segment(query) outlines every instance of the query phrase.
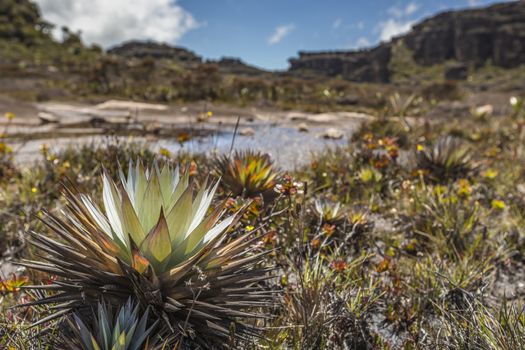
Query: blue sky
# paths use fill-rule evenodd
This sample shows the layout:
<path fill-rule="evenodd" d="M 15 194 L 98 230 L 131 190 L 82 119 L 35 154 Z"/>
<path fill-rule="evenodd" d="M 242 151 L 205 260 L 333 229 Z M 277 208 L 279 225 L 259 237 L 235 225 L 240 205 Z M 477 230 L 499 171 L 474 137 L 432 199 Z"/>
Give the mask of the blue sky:
<path fill-rule="evenodd" d="M 108 47 L 132 38 L 156 40 L 187 47 L 206 58 L 216 59 L 225 56 L 239 57 L 248 63 L 268 69 L 285 69 L 288 65 L 287 59 L 296 55 L 298 50 L 325 50 L 352 49 L 371 46 L 407 30 L 415 22 L 444 10 L 488 5 L 499 1 L 489 0 L 377 0 L 360 1 L 354 0 L 130 0 L 70 0 L 66 2 L 59 0 L 35 0 L 41 7 L 45 18 L 60 25 L 67 25 L 74 30 L 81 30 L 83 39 L 88 43 L 96 42 Z"/>

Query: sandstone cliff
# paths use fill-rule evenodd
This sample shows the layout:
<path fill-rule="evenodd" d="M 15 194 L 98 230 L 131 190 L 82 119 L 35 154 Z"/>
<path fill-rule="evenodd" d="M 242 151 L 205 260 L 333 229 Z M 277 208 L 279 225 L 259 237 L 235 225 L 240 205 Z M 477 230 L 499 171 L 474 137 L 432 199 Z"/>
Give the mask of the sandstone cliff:
<path fill-rule="evenodd" d="M 299 58 L 295 59 L 290 59 L 291 71 L 299 73 L 317 72 L 329 76 L 340 76 L 345 79 L 362 82 L 368 81 L 387 82 L 389 79 L 388 65 L 391 55 L 391 50 L 389 45 L 382 45 L 370 50 L 355 51 L 311 52 L 299 52 Z"/>
<path fill-rule="evenodd" d="M 420 65 L 432 65 L 454 60 L 470 65 L 476 66 L 489 61 L 498 66 L 509 68 L 525 64 L 525 0 L 503 3 L 483 8 L 444 12 L 416 24 L 408 34 L 394 39 L 394 42 L 402 41 L 411 51 L 415 62 Z M 352 81 L 386 82 L 390 80 L 389 62 L 392 56 L 392 42 L 383 43 L 372 49 L 357 51 L 312 52 L 300 52 L 299 57 L 290 59 L 290 72 L 297 74 L 308 72 L 331 77 L 339 76 Z"/>
<path fill-rule="evenodd" d="M 413 30 L 401 39 L 412 51 L 416 62 L 423 65 L 429 65 L 453 59 L 462 62 L 476 64 L 481 64 L 489 60 L 496 65 L 504 67 L 514 67 L 525 63 L 525 1 L 498 4 L 485 8 L 453 12 L 449 11 L 428 19 L 414 26 Z"/>

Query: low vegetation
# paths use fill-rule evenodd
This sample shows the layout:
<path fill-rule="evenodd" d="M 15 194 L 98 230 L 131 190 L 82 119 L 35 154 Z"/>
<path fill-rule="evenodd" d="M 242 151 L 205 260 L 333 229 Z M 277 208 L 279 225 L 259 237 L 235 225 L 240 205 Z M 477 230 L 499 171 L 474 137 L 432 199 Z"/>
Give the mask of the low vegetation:
<path fill-rule="evenodd" d="M 429 125 L 397 116 L 363 124 L 346 146 L 313 154 L 309 165 L 286 174 L 268 156 L 255 151 L 237 152 L 217 158 L 203 155 L 154 153 L 139 144 L 123 143 L 66 150 L 55 154 L 43 145 L 41 160 L 29 169 L 13 162 L 17 155 L 2 142 L 0 188 L 0 231 L 2 247 L 0 346 L 15 349 L 203 349 L 226 348 L 253 349 L 413 349 L 417 348 L 514 349 L 525 347 L 522 282 L 525 226 L 525 157 L 522 126 L 523 104 L 520 98 L 512 98 L 509 116 L 496 118 L 474 114 L 462 120 L 436 120 Z"/>

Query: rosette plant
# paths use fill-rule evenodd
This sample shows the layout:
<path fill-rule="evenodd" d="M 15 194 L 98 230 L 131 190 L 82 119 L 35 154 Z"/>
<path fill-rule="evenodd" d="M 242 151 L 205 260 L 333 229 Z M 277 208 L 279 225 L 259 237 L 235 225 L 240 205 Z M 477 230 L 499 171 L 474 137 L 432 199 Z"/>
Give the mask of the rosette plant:
<path fill-rule="evenodd" d="M 218 185 L 209 186 L 204 184 L 194 197 L 188 171 L 179 176 L 179 170 L 166 165 L 160 170 L 156 163 L 148 170 L 139 162 L 129 165 L 127 178 L 120 168 L 120 179 L 116 184 L 105 171 L 103 177 L 102 210 L 89 195 L 80 193 L 71 185 L 64 186 L 66 209 L 62 215 L 46 214 L 44 222 L 60 240 L 56 240 L 44 234 L 31 232 L 33 244 L 40 249 L 43 261 L 22 261 L 21 265 L 59 277 L 53 284 L 29 287 L 55 293 L 25 305 L 52 304 L 54 313 L 40 320 L 45 322 L 92 305 L 102 299 L 120 306 L 131 296 L 144 308 L 149 307 L 173 333 L 188 335 L 201 344 L 220 344 L 229 340 L 234 328 L 236 338 L 257 335 L 255 318 L 264 317 L 260 312 L 250 311 L 269 305 L 273 295 L 261 286 L 268 277 L 268 268 L 260 267 L 261 258 L 268 252 L 257 251 L 255 244 L 258 239 L 247 233 L 236 239 L 226 239 L 228 231 L 235 224 L 238 213 L 224 218 L 225 203 L 213 204 L 213 197 Z"/>
<path fill-rule="evenodd" d="M 277 183 L 279 176 L 269 155 L 258 152 L 247 150 L 249 151 L 237 151 L 230 157 L 227 155 L 223 155 L 216 159 L 215 164 L 215 173 L 222 178 L 222 184 L 226 190 L 235 196 L 253 197 L 261 195 L 267 199 L 275 195 L 274 187 Z"/>
<path fill-rule="evenodd" d="M 326 199 L 316 199 L 312 207 L 312 211 L 316 219 L 324 223 L 333 224 L 337 224 L 342 222 L 345 218 L 345 211 L 341 207 L 341 203 L 337 202 L 332 202 Z"/>
<path fill-rule="evenodd" d="M 429 178 L 436 182 L 445 182 L 468 177 L 477 169 L 473 164 L 473 155 L 472 150 L 459 140 L 450 136 L 448 136 L 438 140 L 433 146 L 428 147 L 418 146 L 416 157 L 417 168 L 424 171 L 428 172 Z"/>
<path fill-rule="evenodd" d="M 89 322 L 82 319 L 84 315 L 74 315 L 69 321 L 69 328 L 63 336 L 62 343 L 57 346 L 64 349 L 77 350 L 158 350 L 162 349 L 162 344 L 156 344 L 156 340 L 151 340 L 149 336 L 155 328 L 158 321 L 155 322 L 148 327 L 149 308 L 139 317 L 140 313 L 139 305 L 135 305 L 130 298 L 125 304 L 121 306 L 117 315 L 111 306 L 101 301 L 97 306 L 95 315 L 94 309 Z"/>

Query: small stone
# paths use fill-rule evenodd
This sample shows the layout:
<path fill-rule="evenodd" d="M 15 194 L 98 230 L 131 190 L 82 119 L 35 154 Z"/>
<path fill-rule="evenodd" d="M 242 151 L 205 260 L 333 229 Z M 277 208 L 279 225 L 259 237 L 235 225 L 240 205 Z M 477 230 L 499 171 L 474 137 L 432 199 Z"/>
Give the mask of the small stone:
<path fill-rule="evenodd" d="M 344 135 L 343 131 L 340 130 L 335 128 L 328 128 L 323 132 L 321 136 L 326 139 L 339 139 L 343 138 Z"/>
<path fill-rule="evenodd" d="M 159 134 L 161 130 L 161 126 L 160 124 L 155 122 L 151 122 L 144 125 L 144 131 L 145 129 L 146 133 L 153 134 Z"/>
<path fill-rule="evenodd" d="M 42 124 L 53 123 L 58 123 L 59 121 L 58 117 L 50 113 L 44 112 L 39 112 L 38 115 L 38 117 Z"/>
<path fill-rule="evenodd" d="M 300 123 L 297 127 L 298 131 L 303 132 L 309 132 L 309 129 L 306 123 Z"/>
<path fill-rule="evenodd" d="M 494 110 L 492 105 L 487 104 L 487 105 L 480 106 L 476 108 L 475 107 L 474 113 L 476 117 L 491 117 L 493 113 Z"/>
<path fill-rule="evenodd" d="M 239 131 L 239 135 L 244 136 L 251 136 L 255 135 L 255 130 L 253 128 L 247 127 L 245 128 L 244 128 Z"/>

